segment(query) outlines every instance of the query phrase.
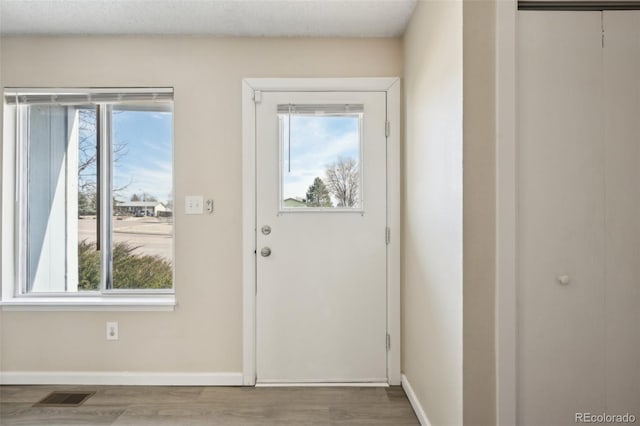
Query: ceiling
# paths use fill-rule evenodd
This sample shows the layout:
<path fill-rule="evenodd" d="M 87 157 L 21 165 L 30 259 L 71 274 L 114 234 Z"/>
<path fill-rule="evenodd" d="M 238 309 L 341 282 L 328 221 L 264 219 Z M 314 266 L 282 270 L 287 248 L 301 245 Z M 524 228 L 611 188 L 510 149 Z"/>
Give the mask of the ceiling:
<path fill-rule="evenodd" d="M 402 35 L 418 0 L 0 0 L 0 35 L 156 35 L 167 34 L 272 37 L 392 37 Z"/>

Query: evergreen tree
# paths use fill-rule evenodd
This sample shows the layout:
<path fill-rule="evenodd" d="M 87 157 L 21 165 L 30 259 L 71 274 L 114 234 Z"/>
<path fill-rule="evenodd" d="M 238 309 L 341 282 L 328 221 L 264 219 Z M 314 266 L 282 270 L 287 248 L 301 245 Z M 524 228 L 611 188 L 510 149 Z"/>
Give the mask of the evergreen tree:
<path fill-rule="evenodd" d="M 306 194 L 306 203 L 308 207 L 333 207 L 329 192 L 326 186 L 320 177 L 316 177 L 313 183 L 309 188 Z"/>

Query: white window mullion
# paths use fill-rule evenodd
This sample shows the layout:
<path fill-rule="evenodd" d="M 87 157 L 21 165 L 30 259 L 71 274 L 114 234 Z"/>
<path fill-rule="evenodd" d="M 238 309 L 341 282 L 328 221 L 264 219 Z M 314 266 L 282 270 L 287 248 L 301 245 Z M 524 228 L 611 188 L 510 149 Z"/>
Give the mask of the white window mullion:
<path fill-rule="evenodd" d="M 16 216 L 14 232 L 15 232 L 14 252 L 16 255 L 14 261 L 16 277 L 16 281 L 19 285 L 18 294 L 26 294 L 28 290 L 27 285 L 27 212 L 26 204 L 27 196 L 28 148 L 28 108 L 18 106 L 16 109 L 16 131 L 15 136 L 16 140 L 15 161 L 15 188 L 14 211 Z"/>
<path fill-rule="evenodd" d="M 111 105 L 100 104 L 99 108 L 97 133 L 99 133 L 100 167 L 100 181 L 99 185 L 100 207 L 100 241 L 101 263 L 101 291 L 105 291 L 110 288 L 112 281 L 112 247 L 111 240 L 112 230 L 112 154 L 111 131 Z"/>
<path fill-rule="evenodd" d="M 17 215 L 16 226 L 16 245 L 17 261 L 16 265 L 17 281 L 20 286 L 20 294 L 26 294 L 28 290 L 27 285 L 27 213 L 26 202 L 27 198 L 28 144 L 28 109 L 23 107 L 18 107 L 16 116 L 17 128 L 16 141 L 17 139 L 16 160 L 17 169 L 16 178 L 16 198 L 15 203 Z"/>
<path fill-rule="evenodd" d="M 66 156 L 66 181 L 67 198 L 66 227 L 66 249 L 67 253 L 66 262 L 66 291 L 73 293 L 78 292 L 78 229 L 79 225 L 78 214 L 78 175 L 79 131 L 78 127 L 79 113 L 77 109 L 68 106 L 68 140 Z"/>

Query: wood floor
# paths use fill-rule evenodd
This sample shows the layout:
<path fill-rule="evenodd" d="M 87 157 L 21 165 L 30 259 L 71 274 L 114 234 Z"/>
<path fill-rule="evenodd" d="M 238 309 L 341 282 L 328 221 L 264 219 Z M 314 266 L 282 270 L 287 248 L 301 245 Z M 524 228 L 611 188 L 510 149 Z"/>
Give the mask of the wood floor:
<path fill-rule="evenodd" d="M 233 426 L 294 425 L 385 425 L 391 426 L 420 425 L 404 392 L 401 387 L 378 388 L 366 387 L 278 387 L 268 388 L 238 387 L 164 387 L 116 386 L 0 386 L 0 424 L 4 426 L 23 425 L 69 426 L 74 425 L 111 425 L 115 426 L 136 425 L 163 426 L 169 425 L 182 426 L 217 425 Z M 97 391 L 80 407 L 33 407 L 33 405 L 53 391 Z"/>

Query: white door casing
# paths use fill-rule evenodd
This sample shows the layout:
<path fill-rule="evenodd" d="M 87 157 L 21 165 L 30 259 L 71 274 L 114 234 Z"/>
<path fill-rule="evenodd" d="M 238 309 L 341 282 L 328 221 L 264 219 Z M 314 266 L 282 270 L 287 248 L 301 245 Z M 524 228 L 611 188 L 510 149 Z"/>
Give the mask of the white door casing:
<path fill-rule="evenodd" d="M 399 286 L 399 121 L 393 122 L 399 118 L 399 80 L 394 78 L 375 79 L 245 79 L 243 93 L 244 187 L 244 385 L 255 385 L 257 362 L 259 382 L 386 382 L 398 385 L 400 381 Z M 362 159 L 364 184 L 362 211 L 318 212 L 280 212 L 280 146 L 276 107 L 287 103 L 300 104 L 364 104 Z M 317 268 L 314 274 L 307 273 L 316 261 L 332 267 Z M 273 253 L 268 257 L 259 256 L 262 247 L 270 247 Z M 268 236 L 259 232 L 262 225 L 269 225 L 273 231 Z M 385 230 L 388 226 L 391 236 L 389 244 L 385 244 Z M 390 132 L 384 132 L 387 119 L 391 122 Z M 390 337 L 390 348 L 386 347 L 386 334 Z"/>
<path fill-rule="evenodd" d="M 603 11 L 604 44 L 603 55 L 604 93 L 603 100 L 605 113 L 603 127 L 605 142 L 604 146 L 605 220 L 605 269 L 606 273 L 605 294 L 605 322 L 606 372 L 605 396 L 607 412 L 622 412 L 634 410 L 637 418 L 640 414 L 640 322 L 640 265 L 637 260 L 640 252 L 640 154 L 640 78 L 640 11 Z"/>

